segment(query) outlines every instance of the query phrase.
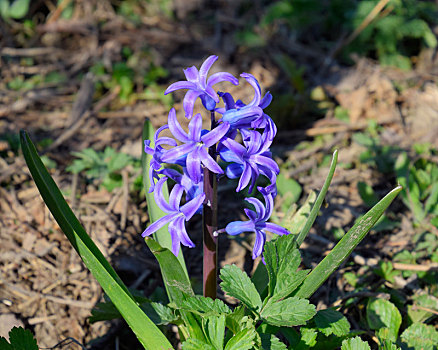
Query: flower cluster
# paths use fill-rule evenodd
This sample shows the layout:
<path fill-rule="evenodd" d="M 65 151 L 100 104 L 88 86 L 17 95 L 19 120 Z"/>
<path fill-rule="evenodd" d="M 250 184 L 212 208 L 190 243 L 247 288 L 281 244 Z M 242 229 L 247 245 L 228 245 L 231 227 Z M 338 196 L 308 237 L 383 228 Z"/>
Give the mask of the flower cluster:
<path fill-rule="evenodd" d="M 185 117 L 189 119 L 188 132 L 178 122 L 175 109 L 171 109 L 168 116 L 168 124 L 157 130 L 152 145 L 150 140 L 145 141 L 145 152 L 152 156 L 149 172 L 150 184 L 150 192 L 154 192 L 154 197 L 157 204 L 167 215 L 152 224 L 143 232 L 142 236 L 148 236 L 167 224 L 172 238 L 172 252 L 178 256 L 180 244 L 190 247 L 194 246 L 187 233 L 185 223 L 196 213 L 200 212 L 205 200 L 203 183 L 204 169 L 221 176 L 225 176 L 231 179 L 238 179 L 236 193 L 248 188 L 248 193 L 252 193 L 258 179 L 262 174 L 270 183 L 265 187 L 256 187 L 264 199 L 264 205 L 259 199 L 252 197 L 246 199 L 256 210 L 244 209 L 250 221 L 237 221 L 229 223 L 222 231 L 235 235 L 245 232 L 255 232 L 256 236 L 253 253 L 254 259 L 262 254 L 267 231 L 282 235 L 290 232 L 275 224 L 267 222 L 273 210 L 273 200 L 277 193 L 276 186 L 276 178 L 279 172 L 279 167 L 273 159 L 269 149 L 276 134 L 277 129 L 273 121 L 264 111 L 273 98 L 268 91 L 262 98 L 260 85 L 253 75 L 246 73 L 240 75 L 254 88 L 254 98 L 246 105 L 240 100 L 235 101 L 229 92 L 216 92 L 212 87 L 217 83 L 225 81 L 238 86 L 239 80 L 229 73 L 221 72 L 213 74 L 207 79 L 208 72 L 218 56 L 209 56 L 199 69 L 193 66 L 184 70 L 187 81 L 175 82 L 168 87 L 165 94 L 181 89 L 187 90 L 183 102 Z M 202 129 L 202 114 L 193 114 L 194 105 L 198 97 L 212 116 L 212 130 Z M 168 179 L 174 180 L 175 184 L 170 193 L 168 202 L 164 200 L 162 189 Z M 162 136 L 161 132 L 168 129 L 174 138 Z M 180 165 L 181 171 L 176 170 L 176 166 L 165 168 L 165 164 Z M 218 163 L 218 157 L 224 162 L 223 169 Z M 186 204 L 180 204 L 184 194 Z M 224 107 L 217 107 L 222 99 Z"/>

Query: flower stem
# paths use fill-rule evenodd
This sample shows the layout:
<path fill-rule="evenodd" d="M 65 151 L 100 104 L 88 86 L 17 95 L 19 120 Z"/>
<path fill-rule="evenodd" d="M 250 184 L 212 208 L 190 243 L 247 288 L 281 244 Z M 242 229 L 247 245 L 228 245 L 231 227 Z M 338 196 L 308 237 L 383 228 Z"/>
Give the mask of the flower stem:
<path fill-rule="evenodd" d="M 204 186 L 205 200 L 203 204 L 203 293 L 204 297 L 216 298 L 217 288 L 217 237 L 213 234 L 217 229 L 217 179 L 216 174 L 212 172 L 208 169 L 204 167 Z M 215 113 L 212 110 L 211 115 L 211 130 L 216 127 Z M 209 147 L 209 154 L 216 160 L 216 146 Z"/>

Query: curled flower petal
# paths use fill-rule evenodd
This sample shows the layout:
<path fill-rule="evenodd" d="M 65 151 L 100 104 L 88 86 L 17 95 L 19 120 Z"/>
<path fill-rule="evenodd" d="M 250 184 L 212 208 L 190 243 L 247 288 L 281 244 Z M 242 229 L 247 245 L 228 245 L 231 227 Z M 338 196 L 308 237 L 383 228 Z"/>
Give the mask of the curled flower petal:
<path fill-rule="evenodd" d="M 252 258 L 255 259 L 262 254 L 266 240 L 266 235 L 263 231 L 257 230 L 256 231 L 255 242 L 253 248 Z"/>
<path fill-rule="evenodd" d="M 228 224 L 225 229 L 226 233 L 232 235 L 236 235 L 240 234 L 244 232 L 253 232 L 255 229 L 254 223 L 251 221 L 235 221 Z"/>

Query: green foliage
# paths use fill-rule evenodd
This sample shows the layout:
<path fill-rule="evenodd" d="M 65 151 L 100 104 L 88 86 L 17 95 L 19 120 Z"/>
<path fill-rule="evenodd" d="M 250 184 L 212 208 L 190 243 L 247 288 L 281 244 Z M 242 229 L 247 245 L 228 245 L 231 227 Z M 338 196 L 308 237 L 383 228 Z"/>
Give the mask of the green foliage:
<path fill-rule="evenodd" d="M 438 343 L 438 331 L 432 326 L 427 325 L 420 323 L 414 323 L 403 332 L 401 336 L 401 339 L 404 345 L 410 348 L 408 349 L 421 350 L 435 350 Z"/>
<path fill-rule="evenodd" d="M 438 10 L 434 2 L 409 0 L 391 0 L 381 12 L 368 23 L 355 39 L 342 49 L 342 55 L 345 61 L 350 61 L 349 57 L 353 52 L 368 57 L 377 57 L 381 64 L 395 66 L 405 70 L 410 69 L 412 65 L 410 57 L 417 55 L 423 47 L 433 48 L 437 47 L 437 39 L 431 28 L 438 23 Z M 312 34 L 312 39 L 316 38 L 320 40 L 320 46 L 336 45 L 343 33 L 352 33 L 363 25 L 365 19 L 369 15 L 379 2 L 379 0 L 362 1 L 348 0 L 344 1 L 339 0 L 324 2 L 316 0 L 280 0 L 269 5 L 265 14 L 260 22 L 260 27 L 264 29 L 263 34 L 275 35 L 280 25 L 286 25 L 290 33 L 299 41 L 306 41 L 308 34 Z M 255 41 L 248 38 L 244 43 L 248 46 Z M 244 33 L 251 33 L 249 26 Z M 257 42 L 260 47 L 265 42 Z"/>
<path fill-rule="evenodd" d="M 401 315 L 395 305 L 388 301 L 383 299 L 373 299 L 368 302 L 367 309 L 367 321 L 370 328 L 377 331 L 377 335 L 380 339 L 389 340 L 395 342 L 398 336 L 398 332 L 402 321 Z"/>
<path fill-rule="evenodd" d="M 17 19 L 21 19 L 26 16 L 27 13 L 29 9 L 30 1 L 31 0 L 0 0 L 0 16 L 1 16 L 6 19 L 10 18 Z"/>
<path fill-rule="evenodd" d="M 343 341 L 342 344 L 341 350 L 371 350 L 371 349 L 368 343 L 364 341 L 359 337 L 355 337 Z"/>
<path fill-rule="evenodd" d="M 314 318 L 314 322 L 317 330 L 321 332 L 326 336 L 333 334 L 339 337 L 344 336 L 348 334 L 350 330 L 350 324 L 344 315 L 341 313 L 332 309 L 326 309 L 318 311 Z"/>
<path fill-rule="evenodd" d="M 9 343 L 4 337 L 0 337 L 0 350 L 37 350 L 39 349 L 36 341 L 31 331 L 20 327 L 14 327 L 9 333 Z"/>
<path fill-rule="evenodd" d="M 67 171 L 74 173 L 79 173 L 84 171 L 88 180 L 99 180 L 102 186 L 111 191 L 118 187 L 122 187 L 123 181 L 120 171 L 127 166 L 134 163 L 132 157 L 126 154 L 117 151 L 110 147 L 106 147 L 103 152 L 97 152 L 90 147 L 79 152 L 72 152 L 73 155 L 80 159 L 75 159 L 71 165 L 67 167 Z"/>

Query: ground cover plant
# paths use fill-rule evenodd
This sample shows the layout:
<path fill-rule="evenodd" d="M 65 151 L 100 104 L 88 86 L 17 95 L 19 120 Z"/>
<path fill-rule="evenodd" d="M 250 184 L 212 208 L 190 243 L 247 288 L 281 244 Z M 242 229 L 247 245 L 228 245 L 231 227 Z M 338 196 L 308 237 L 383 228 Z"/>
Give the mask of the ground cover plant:
<path fill-rule="evenodd" d="M 277 19 L 271 1 L 254 6 L 247 2 L 225 3 L 222 8 L 187 6 L 182 10 L 175 3 L 132 1 L 119 3 L 74 1 L 29 3 L 26 11 L 2 12 L 1 40 L 0 123 L 0 325 L 9 327 L 20 324 L 34 333 L 40 348 L 143 348 L 120 314 L 76 254 L 40 198 L 21 153 L 19 128 L 28 130 L 42 161 L 80 222 L 119 275 L 138 305 L 176 347 L 185 339 L 178 331 L 181 321 L 155 311 L 163 301 L 177 316 L 183 311 L 169 301 L 157 262 L 139 234 L 153 222 L 142 181 L 151 184 L 142 174 L 143 139 L 154 140 L 154 131 L 167 123 L 168 112 L 172 108 L 185 133 L 190 132 L 182 103 L 185 91 L 163 94 L 171 83 L 184 79 L 183 68 L 193 65 L 199 68 L 210 53 L 219 53 L 220 59 L 212 67 L 212 74 L 223 71 L 251 73 L 260 82 L 261 98 L 269 89 L 275 98 L 265 110 L 279 128 L 269 150 L 280 171 L 276 176 L 277 192 L 269 221 L 292 233 L 281 238 L 299 236 L 329 173 L 334 150 L 338 150 L 336 170 L 313 225 L 301 245 L 298 274 L 314 270 L 362 216 L 399 183 L 404 188 L 355 250 L 309 298 L 317 314 L 305 324 L 286 328 L 274 325 L 257 328 L 256 340 L 265 348 L 281 346 L 277 340 L 293 348 L 325 348 L 358 347 L 366 341 L 371 348 L 434 348 L 437 311 L 436 179 L 437 147 L 434 128 L 436 112 L 436 62 L 423 37 L 413 37 L 392 27 L 393 46 L 411 67 L 405 72 L 392 68 L 382 68 L 384 63 L 377 54 L 375 42 L 390 21 L 425 22 L 434 36 L 434 6 L 431 2 L 401 3 L 377 1 L 352 22 L 340 5 L 336 16 L 320 17 L 327 9 L 296 6 Z M 256 234 L 248 232 L 233 236 L 223 231 L 229 222 L 246 222 L 245 198 L 257 198 L 265 207 L 265 198 L 256 188 L 269 186 L 270 179 L 261 174 L 251 196 L 247 187 L 236 193 L 240 180 L 227 178 L 226 171 L 231 164 L 217 158 L 223 172 L 218 185 L 218 271 L 233 263 L 252 280 L 263 302 L 269 299 L 258 286 L 270 280 L 252 257 Z M 196 214 L 184 225 L 195 248 L 181 247 L 194 295 L 203 293 L 201 216 Z M 225 82 L 217 85 L 217 91 L 227 91 L 247 104 L 254 98 L 254 90 L 242 77 L 238 86 Z M 30 333 L 16 328 L 10 335 L 0 329 L 3 347 L 20 339 L 31 348 L 37 346 Z M 245 305 L 218 288 L 217 296 L 234 312 Z M 339 15 L 346 18 L 341 32 L 320 29 Z M 265 324 L 266 309 L 258 315 L 244 306 L 244 315 Z M 209 345 L 211 324 L 207 320 L 202 330 Z M 260 43 L 245 41 L 241 31 L 250 32 Z M 225 322 L 224 348 L 233 332 Z M 197 320 L 219 317 L 198 311 Z M 362 32 L 350 43 L 344 40 L 363 27 Z M 277 245 L 276 235 L 267 231 L 267 240 Z M 366 25 L 367 12 L 378 14 Z M 140 134 L 145 116 L 151 121 Z M 179 165 L 172 164 L 165 169 L 180 171 Z M 198 98 L 194 115 L 203 109 Z M 322 325 L 326 321 L 336 321 L 336 327 Z M 176 182 L 168 179 L 170 194 Z M 347 56 L 350 51 L 366 56 Z M 351 15 L 359 8 L 352 3 Z M 172 136 L 168 129 L 159 135 Z M 306 20 L 311 12 L 316 20 Z M 179 325 L 163 325 L 172 320 Z M 208 120 L 202 128 L 210 129 Z M 217 27 L 210 26 L 213 17 Z"/>
<path fill-rule="evenodd" d="M 174 108 L 170 110 L 168 124 L 157 130 L 152 138 L 144 139 L 143 173 L 151 223 L 141 236 L 154 235 L 155 239 L 147 238 L 146 243 L 159 262 L 169 304 L 145 301 L 149 308 L 141 307 L 79 223 L 45 168 L 26 132 L 21 131 L 21 144 L 27 164 L 45 202 L 69 240 L 102 287 L 119 313 L 127 322 L 145 349 L 172 348 L 171 343 L 155 325 L 171 324 L 178 325 L 183 349 L 215 349 L 288 348 L 277 336 L 283 335 L 291 348 L 308 343 L 308 328 L 301 328 L 301 335 L 291 327 L 315 323 L 316 329 L 310 328 L 316 334 L 319 329 L 325 336 L 336 335 L 327 340 L 323 338 L 306 345 L 337 346 L 342 342 L 342 348 L 347 349 L 354 343 L 366 345 L 360 338 L 350 338 L 348 321 L 337 311 L 330 309 L 322 310 L 318 313 L 308 300 L 317 289 L 349 255 L 377 221 L 403 187 L 397 187 L 380 201 L 352 227 L 326 257 L 311 271 L 297 269 L 301 263 L 299 249 L 315 220 L 334 173 L 338 156 L 335 150 L 327 179 L 299 232 L 294 235 L 277 224 L 267 222 L 272 213 L 274 201 L 277 191 L 276 183 L 279 167 L 272 158 L 269 148 L 277 132 L 274 121 L 262 110 L 268 106 L 272 98 L 268 91 L 262 99 L 260 85 L 252 75 L 245 73 L 241 74 L 254 90 L 253 100 L 247 104 L 233 98 L 229 93 L 217 92 L 211 87 L 222 80 L 237 85 L 238 81 L 231 73 L 219 72 L 207 78 L 208 71 L 218 56 L 209 56 L 199 69 L 193 66 L 184 71 L 187 81 L 172 83 L 165 93 L 181 89 L 188 90 L 184 99 L 184 114 L 190 120 L 188 133 L 179 125 Z M 263 257 L 253 277 L 254 281 L 235 265 L 227 265 L 220 270 L 221 287 L 224 292 L 240 301 L 241 305 L 233 310 L 217 298 L 217 235 L 222 234 L 236 235 L 253 231 L 256 235 L 252 258 Z M 236 193 L 248 187 L 248 194 L 254 196 L 245 200 L 255 209 L 244 210 L 250 221 L 234 221 L 219 230 L 217 220 L 217 197 L 218 173 L 230 179 L 239 178 Z M 180 244 L 192 248 L 196 247 L 187 234 L 185 224 L 201 209 L 203 217 L 203 295 L 194 295 L 180 249 Z M 391 346 L 397 341 L 397 333 L 401 321 L 381 320 L 388 312 L 385 306 L 370 308 L 370 327 L 377 330 L 382 342 Z M 192 113 L 198 97 L 210 115 L 211 130 L 202 130 L 202 115 Z M 257 179 L 261 174 L 270 182 L 265 187 L 257 186 Z M 283 237 L 266 242 L 267 231 Z M 169 194 L 165 185 L 169 178 L 176 183 Z M 162 166 L 166 163 L 180 165 L 182 171 Z M 217 162 L 218 156 L 227 163 L 225 172 Z M 168 128 L 175 139 L 159 135 Z M 264 199 L 264 203 L 255 197 L 255 187 Z M 336 331 L 331 329 L 336 321 L 343 325 Z M 217 108 L 219 97 L 223 98 L 224 108 Z M 146 123 L 144 136 L 152 136 Z M 235 140 L 239 133 L 243 141 L 243 146 Z M 100 319 L 105 319 L 105 312 L 100 312 Z M 181 205 L 181 199 L 185 193 L 185 204 Z M 217 120 L 215 113 L 223 115 Z M 158 231 L 168 224 L 168 229 Z M 183 143 L 178 145 L 176 139 Z"/>

